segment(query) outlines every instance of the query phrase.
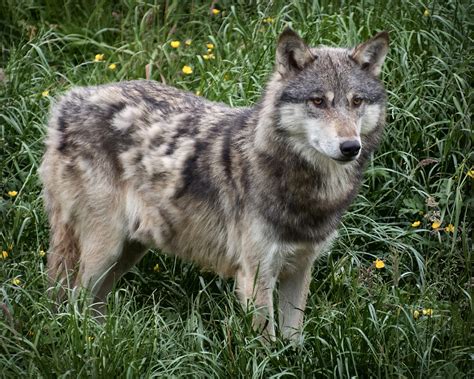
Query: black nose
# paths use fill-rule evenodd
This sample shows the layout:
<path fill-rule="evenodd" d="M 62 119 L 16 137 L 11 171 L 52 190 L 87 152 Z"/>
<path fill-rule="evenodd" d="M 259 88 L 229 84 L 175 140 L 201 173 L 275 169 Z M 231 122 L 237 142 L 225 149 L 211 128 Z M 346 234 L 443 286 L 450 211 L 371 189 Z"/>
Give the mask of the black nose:
<path fill-rule="evenodd" d="M 340 149 L 344 157 L 352 157 L 356 156 L 359 152 L 361 148 L 361 147 L 360 143 L 356 140 L 351 140 L 353 141 L 347 141 L 340 144 Z"/>

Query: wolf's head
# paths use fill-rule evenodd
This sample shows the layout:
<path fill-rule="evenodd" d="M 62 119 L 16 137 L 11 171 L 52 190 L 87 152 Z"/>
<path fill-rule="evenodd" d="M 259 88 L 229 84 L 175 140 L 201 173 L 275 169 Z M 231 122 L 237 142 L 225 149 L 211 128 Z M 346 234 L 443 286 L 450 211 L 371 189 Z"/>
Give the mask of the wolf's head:
<path fill-rule="evenodd" d="M 270 98 L 272 111 L 278 130 L 295 150 L 310 160 L 320 159 L 324 156 L 341 163 L 353 161 L 358 158 L 363 150 L 370 146 L 364 146 L 365 136 L 369 136 L 382 128 L 384 122 L 386 97 L 384 88 L 378 77 L 388 49 L 388 32 L 383 32 L 352 49 L 323 47 L 309 48 L 301 38 L 293 30 L 287 29 L 280 36 L 277 47 L 275 72 L 266 94 L 267 106 Z"/>

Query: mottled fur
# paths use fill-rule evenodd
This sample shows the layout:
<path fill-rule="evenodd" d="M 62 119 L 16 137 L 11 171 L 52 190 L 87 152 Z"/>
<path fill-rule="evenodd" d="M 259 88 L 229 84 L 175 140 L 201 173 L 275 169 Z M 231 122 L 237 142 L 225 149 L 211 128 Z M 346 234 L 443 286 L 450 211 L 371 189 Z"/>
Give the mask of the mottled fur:
<path fill-rule="evenodd" d="M 104 300 L 116 280 L 138 262 L 150 246 L 194 262 L 204 268 L 236 279 L 238 293 L 244 305 L 251 300 L 260 310 L 255 326 L 265 326 L 269 335 L 274 336 L 273 291 L 279 281 L 280 325 L 284 337 L 295 337 L 301 325 L 313 262 L 331 243 L 342 215 L 356 195 L 361 180 L 363 167 L 378 143 L 385 119 L 385 90 L 377 77 L 388 47 L 387 33 L 381 33 L 356 49 L 310 48 L 291 30 L 285 30 L 278 43 L 276 68 L 260 101 L 252 108 L 231 108 L 152 81 L 134 81 L 70 90 L 53 109 L 49 125 L 46 151 L 40 172 L 44 185 L 44 195 L 51 226 L 51 242 L 48 258 L 49 274 L 52 280 L 88 288 L 98 300 Z M 342 154 L 343 142 L 349 142 L 350 152 Z"/>

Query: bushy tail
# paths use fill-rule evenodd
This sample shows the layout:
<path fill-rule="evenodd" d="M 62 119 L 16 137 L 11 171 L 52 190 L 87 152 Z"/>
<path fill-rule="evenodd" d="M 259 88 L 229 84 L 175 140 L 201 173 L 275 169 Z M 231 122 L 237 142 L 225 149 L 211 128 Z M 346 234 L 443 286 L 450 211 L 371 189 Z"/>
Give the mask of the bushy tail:
<path fill-rule="evenodd" d="M 52 286 L 58 281 L 64 286 L 71 287 L 74 283 L 78 267 L 80 254 L 78 240 L 70 223 L 66 223 L 61 219 L 60 208 L 58 204 L 51 204 L 51 199 L 49 199 L 48 209 L 51 228 L 50 237 L 50 244 L 47 261 L 49 279 Z"/>
<path fill-rule="evenodd" d="M 77 240 L 69 224 L 57 225 L 52 232 L 50 244 L 50 248 L 48 254 L 48 273 L 51 284 L 52 284 L 58 281 L 71 287 L 74 282 L 80 255 Z"/>
<path fill-rule="evenodd" d="M 78 239 L 74 229 L 74 223 L 73 218 L 64 216 L 62 210 L 61 202 L 58 198 L 57 165 L 54 154 L 49 154 L 46 151 L 39 173 L 44 185 L 43 197 L 51 228 L 50 233 L 50 244 L 47 257 L 47 263 L 50 285 L 55 287 L 58 281 L 63 286 L 59 291 L 58 296 L 59 300 L 63 299 L 65 294 L 64 288 L 71 288 L 74 284 L 80 257 L 80 249 Z"/>

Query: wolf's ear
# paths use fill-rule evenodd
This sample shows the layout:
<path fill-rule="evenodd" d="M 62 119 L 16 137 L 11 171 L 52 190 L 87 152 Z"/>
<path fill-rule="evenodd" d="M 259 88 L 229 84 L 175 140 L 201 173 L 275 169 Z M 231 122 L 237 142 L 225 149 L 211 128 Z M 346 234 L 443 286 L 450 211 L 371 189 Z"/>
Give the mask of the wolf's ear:
<path fill-rule="evenodd" d="M 361 67 L 376 76 L 380 74 L 382 65 L 387 54 L 389 46 L 389 37 L 388 32 L 384 31 L 379 33 L 367 41 L 357 46 L 351 54 L 351 58 L 355 60 Z"/>
<path fill-rule="evenodd" d="M 289 28 L 286 28 L 279 37 L 276 55 L 276 69 L 283 77 L 290 73 L 296 73 L 300 71 L 308 64 L 314 61 L 315 58 L 308 47 L 296 32 Z"/>

